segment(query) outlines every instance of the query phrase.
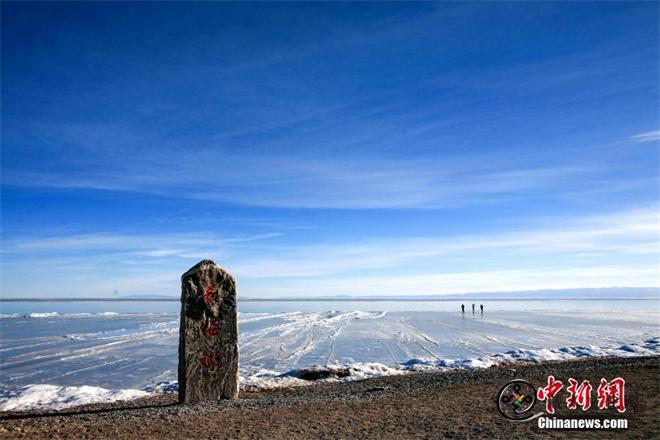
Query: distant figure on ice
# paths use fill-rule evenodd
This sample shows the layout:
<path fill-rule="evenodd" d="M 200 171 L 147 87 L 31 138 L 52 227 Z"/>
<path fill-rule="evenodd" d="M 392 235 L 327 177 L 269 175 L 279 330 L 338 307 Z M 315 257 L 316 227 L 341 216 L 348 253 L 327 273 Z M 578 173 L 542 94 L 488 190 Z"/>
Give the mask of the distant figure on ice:
<path fill-rule="evenodd" d="M 474 315 L 475 311 L 475 305 L 473 302 L 472 307 L 472 312 Z"/>
<path fill-rule="evenodd" d="M 462 313 L 464 314 L 465 312 L 465 308 L 464 304 L 461 304 Z"/>
<path fill-rule="evenodd" d="M 481 315 L 482 313 L 483 315 L 484 308 L 483 304 L 480 304 Z"/>

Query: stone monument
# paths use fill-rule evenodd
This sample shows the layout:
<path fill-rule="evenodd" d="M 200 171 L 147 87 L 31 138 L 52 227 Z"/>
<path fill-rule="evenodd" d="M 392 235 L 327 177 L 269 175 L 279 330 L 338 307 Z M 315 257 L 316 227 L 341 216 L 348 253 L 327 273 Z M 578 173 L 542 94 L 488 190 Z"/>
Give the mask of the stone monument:
<path fill-rule="evenodd" d="M 237 299 L 235 279 L 211 260 L 203 260 L 187 271 L 182 278 L 178 380 L 180 403 L 193 403 L 223 399 L 233 399 L 238 397 L 238 356 Z"/>

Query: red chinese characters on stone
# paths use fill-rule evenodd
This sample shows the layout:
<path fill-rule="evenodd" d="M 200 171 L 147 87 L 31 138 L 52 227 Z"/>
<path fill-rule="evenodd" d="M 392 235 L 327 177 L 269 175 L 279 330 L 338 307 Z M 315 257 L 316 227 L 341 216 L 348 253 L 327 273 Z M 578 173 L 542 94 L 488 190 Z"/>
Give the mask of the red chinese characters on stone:
<path fill-rule="evenodd" d="M 563 382 L 556 380 L 552 375 L 548 377 L 548 385 L 544 388 L 539 388 L 537 392 L 537 399 L 546 401 L 546 411 L 550 414 L 554 414 L 555 411 L 552 405 L 552 401 L 554 396 L 563 388 Z"/>
<path fill-rule="evenodd" d="M 214 291 L 214 287 L 213 284 L 209 284 L 205 290 L 203 297 L 206 304 L 209 305 L 213 304 L 215 302 L 215 298 L 213 296 Z"/>
<path fill-rule="evenodd" d="M 208 318 L 203 328 L 202 329 L 202 333 L 203 335 L 208 337 L 217 336 L 219 332 L 219 327 L 217 322 L 212 318 Z"/>
<path fill-rule="evenodd" d="M 221 359 L 220 352 L 216 351 L 210 353 L 206 353 L 200 358 L 200 362 L 203 367 L 210 370 L 214 370 L 220 365 Z"/>
<path fill-rule="evenodd" d="M 621 413 L 625 412 L 625 379 L 618 377 L 609 382 L 603 377 L 597 391 L 598 397 L 598 408 L 601 409 L 609 408 L 613 406 Z"/>
<path fill-rule="evenodd" d="M 568 409 L 576 409 L 579 404 L 584 412 L 591 407 L 591 397 L 592 387 L 589 381 L 585 380 L 578 386 L 578 381 L 570 377 L 568 380 L 570 385 L 566 388 L 570 395 L 566 400 Z"/>

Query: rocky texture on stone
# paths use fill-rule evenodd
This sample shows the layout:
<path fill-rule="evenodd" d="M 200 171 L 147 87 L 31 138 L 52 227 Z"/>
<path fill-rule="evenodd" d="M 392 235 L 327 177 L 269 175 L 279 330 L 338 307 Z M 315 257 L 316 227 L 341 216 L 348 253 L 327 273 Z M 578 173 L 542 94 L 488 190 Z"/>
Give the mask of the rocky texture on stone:
<path fill-rule="evenodd" d="M 239 382 L 238 367 L 239 356 L 238 348 L 237 304 L 236 284 L 234 278 L 210 260 L 203 260 L 182 275 L 182 281 L 178 378 L 179 384 L 179 403 L 194 403 L 237 398 Z"/>

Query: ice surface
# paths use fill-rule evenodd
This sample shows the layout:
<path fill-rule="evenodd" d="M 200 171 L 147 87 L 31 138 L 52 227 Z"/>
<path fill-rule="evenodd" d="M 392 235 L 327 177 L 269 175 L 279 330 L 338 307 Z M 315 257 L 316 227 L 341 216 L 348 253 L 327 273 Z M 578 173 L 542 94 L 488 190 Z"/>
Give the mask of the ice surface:
<path fill-rule="evenodd" d="M 593 302 L 586 304 L 548 302 L 547 307 L 498 305 L 489 307 L 484 315 L 458 312 L 389 310 L 369 311 L 301 311 L 245 312 L 239 314 L 241 366 L 241 384 L 244 389 L 307 385 L 313 382 L 299 378 L 302 371 L 312 368 L 348 372 L 340 376 L 328 374 L 320 381 L 344 381 L 416 371 L 482 368 L 511 362 L 573 359 L 588 356 L 634 356 L 659 354 L 658 326 L 660 315 L 656 302 L 650 301 L 635 305 L 630 302 Z M 145 393 L 176 392 L 179 320 L 177 313 L 53 313 L 39 311 L 34 313 L 4 314 L 0 322 L 3 337 L 0 341 L 0 410 L 36 407 L 59 408 L 84 403 L 139 397 Z M 375 302 L 370 305 L 376 310 L 384 304 Z"/>

